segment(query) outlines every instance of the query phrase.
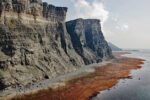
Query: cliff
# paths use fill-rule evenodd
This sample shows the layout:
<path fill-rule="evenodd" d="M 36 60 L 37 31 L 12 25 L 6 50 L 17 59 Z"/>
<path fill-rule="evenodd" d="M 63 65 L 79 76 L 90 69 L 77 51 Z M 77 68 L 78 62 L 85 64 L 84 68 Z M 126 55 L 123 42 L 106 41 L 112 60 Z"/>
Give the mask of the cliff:
<path fill-rule="evenodd" d="M 73 44 L 73 46 L 76 51 L 83 59 L 85 63 L 85 64 L 89 64 L 103 61 L 104 60 L 108 59 L 112 57 L 112 53 L 111 50 L 106 41 L 101 30 L 100 20 L 94 19 L 75 19 L 77 20 L 70 21 L 66 23 L 66 26 L 69 34 L 71 38 L 71 40 Z"/>
<path fill-rule="evenodd" d="M 65 23 L 67 8 L 65 7 L 57 7 L 44 3 L 40 0 L 0 0 L 0 60 L 0 90 L 8 87 L 25 86 L 32 83 L 47 79 L 53 78 L 66 73 L 76 70 L 84 65 L 102 61 L 104 59 L 108 59 L 112 57 L 111 51 L 106 42 L 102 33 L 99 20 L 89 20 L 91 19 L 86 20 L 80 19 L 72 21 Z"/>

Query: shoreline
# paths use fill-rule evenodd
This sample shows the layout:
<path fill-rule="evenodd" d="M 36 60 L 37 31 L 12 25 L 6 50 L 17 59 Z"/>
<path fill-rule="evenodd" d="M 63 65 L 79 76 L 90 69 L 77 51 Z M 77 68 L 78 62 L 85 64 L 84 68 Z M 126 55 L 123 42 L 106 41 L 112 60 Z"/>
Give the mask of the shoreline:
<path fill-rule="evenodd" d="M 88 65 L 87 65 L 76 70 L 72 72 L 64 74 L 65 75 L 61 75 L 53 79 L 52 77 L 52 79 L 42 80 L 38 82 L 31 85 L 32 86 L 21 88 L 23 87 L 11 88 L 6 90 L 0 91 L 0 100 L 9 100 L 15 97 L 22 96 L 22 95 L 35 94 L 39 91 L 44 90 L 46 90 L 50 88 L 55 89 L 59 88 L 60 87 L 66 86 L 66 82 L 80 77 L 86 76 L 91 73 L 95 72 L 95 68 L 100 67 L 112 62 L 114 60 L 112 59 L 108 61 L 104 61 L 100 63 L 96 63 Z"/>
<path fill-rule="evenodd" d="M 120 79 L 131 78 L 133 77 L 131 76 L 129 76 L 131 71 L 132 70 L 141 68 L 141 66 L 139 65 L 143 64 L 144 59 L 133 58 L 121 56 L 122 55 L 128 53 L 123 52 L 121 53 L 117 53 L 113 55 L 117 56 L 117 59 L 108 63 L 108 62 L 97 67 L 95 66 L 93 71 L 89 69 L 89 73 L 86 74 L 88 75 L 83 75 L 76 77 L 75 77 L 70 80 L 69 78 L 66 83 L 62 82 L 63 83 L 57 84 L 61 86 L 53 87 L 54 88 L 51 87 L 43 89 L 41 89 L 23 94 L 21 94 L 9 97 L 8 99 L 16 100 L 41 100 L 42 97 L 42 100 L 58 100 L 56 99 L 63 100 L 87 100 L 96 95 L 101 91 L 109 89 L 117 84 Z"/>

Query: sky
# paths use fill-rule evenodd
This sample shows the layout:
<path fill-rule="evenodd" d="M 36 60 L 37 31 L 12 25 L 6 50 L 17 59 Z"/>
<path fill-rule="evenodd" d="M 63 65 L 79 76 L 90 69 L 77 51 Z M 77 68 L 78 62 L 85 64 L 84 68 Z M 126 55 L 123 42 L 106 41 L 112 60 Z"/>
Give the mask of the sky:
<path fill-rule="evenodd" d="M 67 20 L 71 20 L 79 18 L 94 18 L 99 19 L 101 20 L 102 28 L 105 37 L 107 41 L 111 42 L 116 45 L 122 48 L 126 49 L 130 48 L 135 49 L 150 49 L 150 0 L 42 0 L 48 2 L 49 4 L 53 4 L 57 6 L 62 6 L 68 7 Z"/>

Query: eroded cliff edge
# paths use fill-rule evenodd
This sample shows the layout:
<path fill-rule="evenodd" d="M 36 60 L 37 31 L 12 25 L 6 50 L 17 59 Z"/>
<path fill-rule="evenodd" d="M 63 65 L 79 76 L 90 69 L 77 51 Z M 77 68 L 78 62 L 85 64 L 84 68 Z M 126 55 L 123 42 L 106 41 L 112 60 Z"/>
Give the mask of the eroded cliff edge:
<path fill-rule="evenodd" d="M 92 19 L 82 20 L 84 19 L 79 19 L 65 23 L 67 8 L 65 7 L 57 7 L 48 4 L 44 2 L 43 4 L 41 0 L 0 0 L 0 89 L 3 89 L 7 87 L 15 87 L 16 85 L 23 86 L 46 79 L 53 78 L 66 73 L 76 70 L 81 67 L 85 65 L 97 62 L 101 62 L 103 60 L 112 58 L 111 50 L 108 45 L 101 31 L 101 28 L 99 20 Z"/>

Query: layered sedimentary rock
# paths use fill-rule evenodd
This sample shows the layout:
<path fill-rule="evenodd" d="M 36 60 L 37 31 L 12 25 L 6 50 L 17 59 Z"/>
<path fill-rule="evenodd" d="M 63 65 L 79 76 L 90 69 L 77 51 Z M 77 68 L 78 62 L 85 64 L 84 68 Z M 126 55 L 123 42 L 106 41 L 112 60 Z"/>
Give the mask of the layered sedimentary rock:
<path fill-rule="evenodd" d="M 28 16 L 26 15 L 31 15 L 35 18 L 36 17 L 41 17 L 45 18 L 49 21 L 60 20 L 60 21 L 64 21 L 64 20 L 66 16 L 65 13 L 66 15 L 67 8 L 65 7 L 56 7 L 53 5 L 51 5 L 45 2 L 42 2 L 42 0 L 0 0 L 0 17 L 11 16 L 15 15 L 14 14 L 14 13 L 18 14 L 18 18 L 21 19 L 23 17 Z"/>
<path fill-rule="evenodd" d="M 10 86 L 18 84 L 22 84 L 26 85 L 26 84 L 45 79 L 46 78 L 50 78 L 75 70 L 79 67 L 84 65 L 84 63 L 81 57 L 77 54 L 73 48 L 69 35 L 66 34 L 65 20 L 66 16 L 67 8 L 65 7 L 57 7 L 50 5 L 45 8 L 47 9 L 45 12 L 46 17 L 38 16 L 35 22 L 33 17 L 29 15 L 31 14 L 21 15 L 18 17 L 18 12 L 12 11 L 6 11 L 2 10 L 3 15 L 1 16 L 0 33 L 0 50 L 1 48 L 0 55 L 0 75 L 1 85 L 2 83 L 6 86 Z M 14 1 L 13 4 L 17 2 Z M 14 16 L 9 16 L 12 14 Z"/>
<path fill-rule="evenodd" d="M 106 41 L 101 30 L 100 20 L 96 19 L 78 19 L 76 20 L 70 21 L 66 23 L 66 25 L 69 35 L 70 33 L 72 44 L 73 42 L 73 46 L 76 51 L 84 60 L 85 64 L 90 64 L 95 62 L 99 62 L 103 60 L 103 59 L 107 59 L 112 57 L 112 53 L 111 50 Z"/>
<path fill-rule="evenodd" d="M 0 34 L 0 89 L 7 87 L 12 87 L 18 85 L 24 86 L 31 83 L 50 78 L 76 70 L 86 64 L 88 64 L 101 61 L 105 58 L 111 58 L 111 51 L 108 46 L 102 34 L 99 21 L 97 20 L 85 20 L 81 19 L 65 23 L 67 8 L 65 7 L 57 7 L 50 5 L 46 3 L 42 3 L 41 0 L 0 0 Z"/>

